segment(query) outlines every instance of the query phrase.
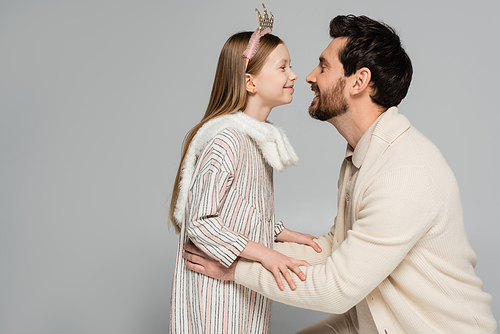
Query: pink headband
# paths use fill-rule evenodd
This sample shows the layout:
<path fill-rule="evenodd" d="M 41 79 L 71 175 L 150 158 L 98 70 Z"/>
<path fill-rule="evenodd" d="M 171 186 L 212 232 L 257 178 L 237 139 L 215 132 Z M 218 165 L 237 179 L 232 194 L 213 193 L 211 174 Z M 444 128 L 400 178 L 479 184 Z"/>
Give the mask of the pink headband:
<path fill-rule="evenodd" d="M 261 37 L 272 32 L 270 28 L 266 28 L 261 32 L 260 33 L 258 29 L 252 34 L 247 47 L 245 51 L 244 50 L 243 55 L 246 59 L 246 67 L 248 66 L 248 62 L 254 57 L 258 49 Z"/>
<path fill-rule="evenodd" d="M 246 59 L 246 63 L 245 68 L 247 68 L 249 60 L 253 58 L 258 50 L 260 39 L 264 35 L 272 33 L 272 30 L 274 21 L 274 17 L 271 12 L 271 18 L 268 17 L 267 10 L 264 4 L 262 4 L 263 8 L 263 17 L 257 8 L 255 9 L 258 15 L 259 23 L 259 28 L 252 34 L 247 47 L 243 54 Z"/>

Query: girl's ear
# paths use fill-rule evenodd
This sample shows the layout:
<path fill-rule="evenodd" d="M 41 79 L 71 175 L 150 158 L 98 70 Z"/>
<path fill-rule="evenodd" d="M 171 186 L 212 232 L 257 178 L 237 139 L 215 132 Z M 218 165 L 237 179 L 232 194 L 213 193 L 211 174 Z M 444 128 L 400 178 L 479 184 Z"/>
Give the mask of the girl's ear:
<path fill-rule="evenodd" d="M 246 90 L 250 93 L 256 93 L 257 89 L 255 84 L 253 76 L 250 74 L 246 73 L 245 76 L 245 82 Z"/>
<path fill-rule="evenodd" d="M 356 95 L 366 90 L 369 86 L 369 84 L 371 80 L 371 71 L 367 67 L 363 67 L 356 71 L 354 75 L 354 79 L 355 79 L 352 84 L 350 91 L 351 95 Z"/>

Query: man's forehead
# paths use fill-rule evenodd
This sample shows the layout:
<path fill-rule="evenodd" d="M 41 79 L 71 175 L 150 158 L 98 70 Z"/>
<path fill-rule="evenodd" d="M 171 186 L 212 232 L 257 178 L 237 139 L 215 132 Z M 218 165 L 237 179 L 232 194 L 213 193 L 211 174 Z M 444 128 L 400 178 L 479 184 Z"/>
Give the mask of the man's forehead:
<path fill-rule="evenodd" d="M 320 60 L 332 62 L 334 59 L 338 59 L 338 53 L 340 49 L 344 46 L 347 41 L 347 38 L 343 37 L 337 37 L 339 38 L 334 38 L 329 44 L 325 50 L 321 53 Z"/>

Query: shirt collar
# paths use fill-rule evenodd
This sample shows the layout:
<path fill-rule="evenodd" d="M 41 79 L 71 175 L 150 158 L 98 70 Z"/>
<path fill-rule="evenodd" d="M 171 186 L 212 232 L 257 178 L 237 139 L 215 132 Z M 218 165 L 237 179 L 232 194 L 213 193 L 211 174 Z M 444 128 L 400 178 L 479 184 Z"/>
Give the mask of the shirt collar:
<path fill-rule="evenodd" d="M 356 148 L 352 148 L 351 144 L 347 144 L 346 154 L 345 158 L 351 161 L 354 166 L 359 169 L 361 166 L 368 150 L 373 132 L 377 124 L 381 118 L 384 114 L 383 112 L 372 124 L 359 140 L 356 146 Z"/>

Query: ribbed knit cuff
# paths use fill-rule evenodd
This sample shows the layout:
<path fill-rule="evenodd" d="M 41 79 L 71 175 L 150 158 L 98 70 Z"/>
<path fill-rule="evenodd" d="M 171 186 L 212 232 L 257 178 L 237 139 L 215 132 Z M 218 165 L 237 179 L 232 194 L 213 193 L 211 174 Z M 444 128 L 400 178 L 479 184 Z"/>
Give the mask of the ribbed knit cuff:
<path fill-rule="evenodd" d="M 250 269 L 252 264 L 252 262 L 246 259 L 242 258 L 238 261 L 238 262 L 235 269 L 234 276 L 234 282 L 238 284 L 247 283 L 248 278 L 248 274 L 252 274 Z M 257 276 L 258 276 L 256 272 L 252 273 Z"/>

